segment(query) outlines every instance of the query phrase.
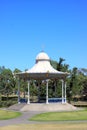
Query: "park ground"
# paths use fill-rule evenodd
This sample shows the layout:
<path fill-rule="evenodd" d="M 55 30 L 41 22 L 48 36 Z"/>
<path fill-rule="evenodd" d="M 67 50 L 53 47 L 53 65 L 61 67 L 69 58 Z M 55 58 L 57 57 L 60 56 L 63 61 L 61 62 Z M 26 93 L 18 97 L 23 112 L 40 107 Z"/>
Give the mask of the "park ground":
<path fill-rule="evenodd" d="M 60 123 L 56 124 L 58 123 L 54 123 L 50 124 L 52 123 L 48 124 L 50 123 L 46 124 L 48 123 L 44 124 L 40 124 L 42 123 L 38 124 L 29 124 L 25 125 L 27 124 L 13 125 L 2 127 L 0 127 L 0 130 L 87 130 L 87 122 L 82 122 L 84 123 Z"/>
<path fill-rule="evenodd" d="M 75 121 L 31 121 L 28 119 L 37 114 L 40 114 L 40 112 L 22 112 L 22 115 L 16 118 L 7 120 L 0 120 L 0 130 L 87 130 L 87 120 L 81 121 L 82 120 L 78 121 L 79 120 Z M 85 116 L 87 116 L 86 114 Z"/>

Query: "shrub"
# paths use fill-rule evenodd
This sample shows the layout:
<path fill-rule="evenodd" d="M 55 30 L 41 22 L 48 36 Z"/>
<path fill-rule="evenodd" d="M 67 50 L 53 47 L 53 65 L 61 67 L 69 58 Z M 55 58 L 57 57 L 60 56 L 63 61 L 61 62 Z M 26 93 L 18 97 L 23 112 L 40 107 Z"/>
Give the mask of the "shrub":
<path fill-rule="evenodd" d="M 0 107 L 8 107 L 17 103 L 17 101 L 7 100 L 9 101 L 0 101 Z"/>

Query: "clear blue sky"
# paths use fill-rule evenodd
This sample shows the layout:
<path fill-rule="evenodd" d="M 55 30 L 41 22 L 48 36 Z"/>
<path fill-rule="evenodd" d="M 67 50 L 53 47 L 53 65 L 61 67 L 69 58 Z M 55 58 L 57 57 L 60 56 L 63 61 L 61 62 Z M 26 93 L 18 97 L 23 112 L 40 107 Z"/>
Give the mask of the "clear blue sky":
<path fill-rule="evenodd" d="M 66 59 L 65 63 L 69 64 L 71 68 L 75 67 L 82 68 L 87 68 L 87 0 L 0 0 L 0 66 L 4 66 L 13 70 L 17 68 L 23 71 L 23 70 L 31 68 L 34 65 L 36 56 L 44 47 L 44 51 L 48 54 L 51 59 L 58 61 L 60 57 Z"/>

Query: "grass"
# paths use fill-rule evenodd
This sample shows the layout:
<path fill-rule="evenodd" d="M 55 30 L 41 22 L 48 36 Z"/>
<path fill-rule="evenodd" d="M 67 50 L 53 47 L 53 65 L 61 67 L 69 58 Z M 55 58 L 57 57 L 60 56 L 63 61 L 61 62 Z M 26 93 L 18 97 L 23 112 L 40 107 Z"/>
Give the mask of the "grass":
<path fill-rule="evenodd" d="M 0 130 L 87 130 L 87 122 L 82 122 L 84 123 L 73 123 L 63 124 L 65 123 L 59 124 L 25 124 L 23 125 L 24 124 L 20 125 L 14 125 L 10 126 L 0 127 Z"/>
<path fill-rule="evenodd" d="M 0 120 L 5 120 L 15 118 L 21 115 L 21 113 L 19 112 L 8 111 L 4 110 L 0 110 Z"/>
<path fill-rule="evenodd" d="M 80 120 L 87 120 L 87 110 L 82 110 L 82 111 L 66 112 L 53 112 L 45 113 L 37 115 L 30 119 L 33 120 L 37 120 L 41 121 L 42 118 L 42 121 L 58 121 L 71 120 L 75 119 L 73 120 L 79 120 L 77 121 L 79 122 L 48 122 L 44 123 L 46 122 L 41 123 L 41 122 L 38 124 L 25 124 L 13 125 L 0 127 L 0 130 L 87 130 L 87 123 L 86 121 L 82 122 L 79 121 Z M 18 112 L 7 111 L 1 110 L 0 111 L 0 121 L 2 117 L 5 119 L 15 118 L 16 117 L 22 114 Z"/>
<path fill-rule="evenodd" d="M 77 121 L 82 120 L 87 120 L 87 110 L 79 110 L 81 111 L 77 111 L 65 112 L 51 112 L 39 114 L 35 116 L 30 119 L 32 121 L 72 121 L 79 120 Z"/>

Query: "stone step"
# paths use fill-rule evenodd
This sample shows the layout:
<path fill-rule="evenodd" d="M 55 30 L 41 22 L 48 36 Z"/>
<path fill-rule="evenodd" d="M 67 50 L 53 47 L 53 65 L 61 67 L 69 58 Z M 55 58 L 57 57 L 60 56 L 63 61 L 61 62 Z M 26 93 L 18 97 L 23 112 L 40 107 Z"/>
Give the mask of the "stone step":
<path fill-rule="evenodd" d="M 23 109 L 22 107 L 20 111 L 48 111 L 46 112 L 53 111 L 67 111 L 76 110 L 76 107 L 73 106 L 69 104 L 60 104 L 56 103 L 53 103 L 49 104 L 32 104 L 28 105 L 28 104 L 23 107 Z"/>
<path fill-rule="evenodd" d="M 40 111 L 44 112 L 55 111 L 71 111 L 76 110 L 78 109 L 70 104 L 66 103 L 67 104 L 55 103 L 51 103 L 47 104 L 41 103 L 32 103 L 30 104 L 16 104 L 12 106 L 11 106 L 7 109 L 11 110 L 22 111 Z"/>
<path fill-rule="evenodd" d="M 23 104 L 16 104 L 9 107 L 8 106 L 8 110 L 11 110 L 20 111 L 20 109 L 24 107 L 26 104 L 22 103 Z"/>

